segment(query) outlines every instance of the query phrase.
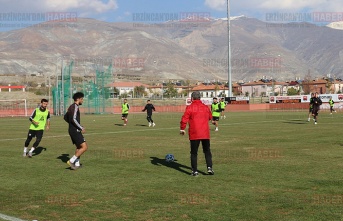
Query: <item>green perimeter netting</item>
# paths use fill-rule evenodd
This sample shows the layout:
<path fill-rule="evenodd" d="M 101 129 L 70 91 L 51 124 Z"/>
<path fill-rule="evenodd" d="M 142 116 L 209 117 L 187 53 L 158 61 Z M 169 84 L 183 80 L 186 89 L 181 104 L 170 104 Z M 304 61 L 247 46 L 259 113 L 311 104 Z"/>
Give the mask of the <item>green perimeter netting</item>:
<path fill-rule="evenodd" d="M 62 69 L 61 74 L 57 81 L 57 86 L 52 89 L 53 99 L 53 111 L 55 115 L 63 115 L 66 111 L 69 106 L 73 101 L 72 97 L 74 93 L 80 91 L 85 94 L 83 105 L 85 114 L 97 114 L 108 113 L 112 112 L 113 105 L 109 99 L 111 95 L 111 91 L 107 84 L 111 84 L 113 80 L 112 69 L 112 65 L 109 66 L 107 70 L 101 70 L 97 69 L 95 74 L 95 78 L 86 82 L 83 78 L 81 82 L 73 82 L 72 74 L 72 70 L 74 62 L 72 60 L 69 65 L 66 66 Z"/>

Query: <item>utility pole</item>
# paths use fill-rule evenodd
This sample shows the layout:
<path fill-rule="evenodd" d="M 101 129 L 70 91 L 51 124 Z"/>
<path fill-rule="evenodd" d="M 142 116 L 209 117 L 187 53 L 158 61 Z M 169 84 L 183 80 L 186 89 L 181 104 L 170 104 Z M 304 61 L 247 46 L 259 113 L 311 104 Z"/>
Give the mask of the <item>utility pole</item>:
<path fill-rule="evenodd" d="M 231 71 L 231 32 L 230 28 L 231 24 L 230 19 L 230 0 L 227 0 L 227 20 L 228 38 L 228 84 L 229 92 L 228 96 L 231 97 L 232 97 L 232 88 Z"/>

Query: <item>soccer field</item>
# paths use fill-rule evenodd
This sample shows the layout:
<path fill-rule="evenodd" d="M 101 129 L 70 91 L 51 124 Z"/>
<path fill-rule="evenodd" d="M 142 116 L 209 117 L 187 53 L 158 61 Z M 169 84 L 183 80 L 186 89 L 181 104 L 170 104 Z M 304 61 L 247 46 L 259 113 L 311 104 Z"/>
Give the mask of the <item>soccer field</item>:
<path fill-rule="evenodd" d="M 50 131 L 45 131 L 43 139 L 33 158 L 22 158 L 23 147 L 30 123 L 28 118 L 0 118 L 0 139 L 0 213 L 26 220 L 51 221 L 63 221 L 98 220 L 102 221 L 127 220 L 249 220 L 343 220 L 342 166 L 343 142 L 340 137 L 341 133 L 343 114 L 330 115 L 326 112 L 320 112 L 318 123 L 307 122 L 307 112 L 247 112 L 243 113 L 226 113 L 227 119 L 219 121 L 219 131 L 215 132 L 211 124 L 211 145 L 215 175 L 207 175 L 204 157 L 200 147 L 198 158 L 200 174 L 197 178 L 191 176 L 188 135 L 181 137 L 179 133 L 179 123 L 182 113 L 154 113 L 153 117 L 157 127 L 148 128 L 145 113 L 129 114 L 128 126 L 124 127 L 119 115 L 81 115 L 81 122 L 86 128 L 85 136 L 90 150 L 80 158 L 84 168 L 74 171 L 70 170 L 66 162 L 73 154 L 75 149 L 70 140 L 67 130 L 67 125 L 61 117 L 53 116 Z M 173 153 L 177 161 L 168 164 L 164 159 L 167 153 Z"/>

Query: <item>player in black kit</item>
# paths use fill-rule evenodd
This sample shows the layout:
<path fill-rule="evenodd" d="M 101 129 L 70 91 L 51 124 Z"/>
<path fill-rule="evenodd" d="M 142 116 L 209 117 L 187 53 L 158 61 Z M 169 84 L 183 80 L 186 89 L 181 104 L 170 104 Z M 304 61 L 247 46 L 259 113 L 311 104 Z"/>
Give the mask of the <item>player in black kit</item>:
<path fill-rule="evenodd" d="M 156 110 L 155 109 L 154 105 L 150 103 L 150 100 L 147 100 L 147 103 L 142 111 L 144 112 L 146 109 L 147 113 L 147 119 L 149 123 L 149 127 L 153 126 L 154 128 L 155 124 L 154 121 L 152 119 L 152 112 Z"/>
<path fill-rule="evenodd" d="M 82 92 L 78 92 L 73 95 L 74 103 L 69 106 L 68 110 L 64 116 L 64 120 L 69 123 L 69 126 L 68 131 L 73 144 L 76 146 L 75 154 L 67 163 L 71 168 L 71 169 L 75 170 L 81 167 L 80 161 L 80 157 L 83 153 L 87 151 L 88 147 L 85 139 L 82 134 L 85 133 L 85 127 L 81 126 L 80 121 L 80 115 L 79 106 L 82 105 L 83 101 L 84 95 Z"/>
<path fill-rule="evenodd" d="M 315 124 L 317 124 L 318 114 L 320 107 L 321 104 L 322 106 L 322 102 L 319 96 L 318 95 L 317 91 L 314 95 L 314 96 L 311 101 L 312 106 L 313 110 L 312 108 L 312 114 L 314 118 L 315 122 Z"/>

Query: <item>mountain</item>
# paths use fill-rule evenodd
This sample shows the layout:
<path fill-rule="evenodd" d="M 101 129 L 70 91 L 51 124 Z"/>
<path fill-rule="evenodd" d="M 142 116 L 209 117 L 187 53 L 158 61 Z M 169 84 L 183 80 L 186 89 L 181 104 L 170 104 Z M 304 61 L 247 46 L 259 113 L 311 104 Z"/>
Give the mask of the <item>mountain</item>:
<path fill-rule="evenodd" d="M 59 72 L 63 60 L 64 65 L 74 59 L 73 75 L 93 75 L 96 67 L 114 65 L 113 75 L 139 76 L 144 80 L 164 79 L 219 80 L 227 79 L 228 44 L 227 23 L 224 19 L 214 19 L 210 21 L 197 23 L 172 21 L 158 24 L 136 23 L 111 23 L 88 19 L 79 19 L 74 23 L 44 23 L 18 30 L 5 32 L 0 32 L 0 74 L 15 75 L 23 75 L 41 73 L 48 75 L 54 75 Z M 305 76 L 309 70 L 313 77 L 329 74 L 338 77 L 343 77 L 343 46 L 340 42 L 343 36 L 343 31 L 324 26 L 317 26 L 307 23 L 281 24 L 266 23 L 256 19 L 241 16 L 231 20 L 231 63 L 233 80 L 251 80 L 265 76 L 280 80 L 287 80 Z"/>

